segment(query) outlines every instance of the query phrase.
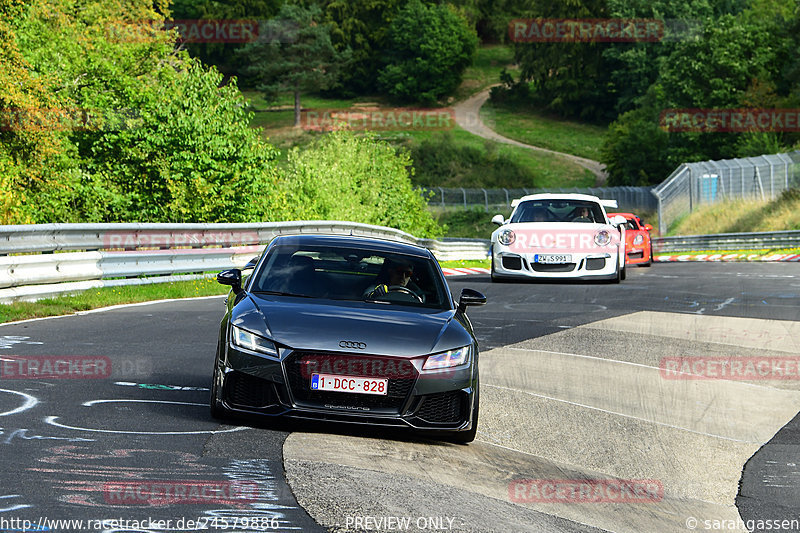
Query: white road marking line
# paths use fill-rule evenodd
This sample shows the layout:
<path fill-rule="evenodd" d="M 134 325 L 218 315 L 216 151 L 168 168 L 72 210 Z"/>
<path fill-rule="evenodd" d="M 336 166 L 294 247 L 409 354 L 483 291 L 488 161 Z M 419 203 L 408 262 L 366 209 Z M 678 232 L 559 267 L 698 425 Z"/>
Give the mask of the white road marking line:
<path fill-rule="evenodd" d="M 705 436 L 716 438 L 729 441 L 751 444 L 762 444 L 761 441 L 742 440 L 704 432 L 698 431 L 675 425 L 617 412 L 566 400 L 513 388 L 494 385 L 485 384 L 482 386 L 521 393 L 545 399 L 564 403 L 610 414 L 663 426 Z"/>
<path fill-rule="evenodd" d="M 662 368 L 643 364 L 626 361 L 587 355 L 536 349 L 509 347 L 494 348 L 494 350 L 502 350 L 529 351 L 559 355 L 563 355 L 606 362 L 634 366 L 654 370 L 661 372 Z M 731 380 L 719 379 L 718 381 L 733 382 L 746 386 L 776 390 L 772 387 L 736 380 Z M 704 378 L 708 381 L 717 381 L 700 374 L 696 374 L 684 372 L 680 372 L 681 375 L 692 376 L 697 376 Z"/>

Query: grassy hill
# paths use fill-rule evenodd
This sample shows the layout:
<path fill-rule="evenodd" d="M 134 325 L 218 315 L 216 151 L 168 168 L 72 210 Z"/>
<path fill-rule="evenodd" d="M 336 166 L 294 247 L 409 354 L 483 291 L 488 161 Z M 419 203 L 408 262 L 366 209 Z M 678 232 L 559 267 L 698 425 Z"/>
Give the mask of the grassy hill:
<path fill-rule="evenodd" d="M 670 228 L 668 235 L 686 235 L 769 231 L 800 230 L 800 189 L 795 188 L 788 190 L 772 201 L 736 200 L 721 202 L 701 207 L 679 221 Z"/>
<path fill-rule="evenodd" d="M 501 135 L 524 143 L 599 161 L 600 151 L 607 127 L 578 122 L 545 115 L 534 109 L 516 106 L 494 105 L 489 101 L 481 108 L 481 117 L 484 123 Z"/>
<path fill-rule="evenodd" d="M 414 160 L 414 184 L 422 186 L 481 188 L 585 187 L 594 185 L 595 179 L 591 173 L 574 163 L 559 157 L 482 139 L 470 134 L 457 126 L 443 131 L 427 130 L 391 130 L 374 132 L 381 138 L 410 151 Z M 598 127 L 551 119 L 547 120 L 531 119 L 527 113 L 515 118 L 513 110 L 496 110 L 492 107 L 486 116 L 489 124 L 502 126 L 504 135 L 514 138 L 526 138 L 548 148 L 593 158 L 602 133 Z M 282 150 L 297 146 L 305 146 L 321 134 L 306 129 L 293 127 L 293 102 L 289 94 L 282 95 L 276 102 L 266 102 L 260 92 L 244 91 L 255 114 L 252 125 L 263 129 L 270 142 Z M 479 47 L 473 64 L 465 73 L 463 82 L 451 101 L 464 99 L 499 82 L 499 75 L 503 68 L 513 69 L 513 53 L 510 47 L 499 45 Z M 366 110 L 387 111 L 396 108 L 379 95 L 352 99 L 329 99 L 314 95 L 304 95 L 300 101 L 304 110 Z"/>

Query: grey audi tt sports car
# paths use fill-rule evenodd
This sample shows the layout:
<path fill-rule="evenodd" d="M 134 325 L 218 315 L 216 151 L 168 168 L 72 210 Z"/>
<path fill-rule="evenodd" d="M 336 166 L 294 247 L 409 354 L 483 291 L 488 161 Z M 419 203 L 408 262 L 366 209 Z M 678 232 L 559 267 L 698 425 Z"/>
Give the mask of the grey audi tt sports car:
<path fill-rule="evenodd" d="M 451 296 L 439 265 L 429 250 L 403 243 L 352 236 L 298 235 L 276 237 L 260 256 L 251 274 L 244 280 L 238 268 L 219 273 L 217 281 L 232 287 L 220 331 L 211 391 L 211 414 L 219 419 L 231 415 L 265 415 L 405 427 L 465 444 L 475 439 L 479 400 L 478 347 L 465 307 L 483 304 L 487 299 L 477 291 L 464 288 L 457 303 Z"/>

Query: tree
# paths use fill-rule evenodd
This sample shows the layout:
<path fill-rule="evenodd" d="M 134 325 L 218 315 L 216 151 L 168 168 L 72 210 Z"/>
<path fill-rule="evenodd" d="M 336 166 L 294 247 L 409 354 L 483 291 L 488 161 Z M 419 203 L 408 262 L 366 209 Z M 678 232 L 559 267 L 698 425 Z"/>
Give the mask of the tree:
<path fill-rule="evenodd" d="M 379 84 L 388 95 L 400 102 L 418 102 L 429 105 L 435 104 L 437 100 L 452 93 L 460 84 L 464 70 L 470 65 L 477 45 L 477 35 L 462 17 L 446 4 L 426 5 L 419 0 L 411 0 L 394 18 L 390 26 L 388 43 L 384 54 L 386 63 L 379 73 Z"/>
<path fill-rule="evenodd" d="M 377 85 L 377 75 L 382 63 L 382 53 L 386 46 L 389 26 L 394 16 L 404 3 L 404 0 L 326 0 L 322 2 L 326 20 L 331 24 L 331 37 L 335 47 L 340 50 L 350 49 L 352 53 L 351 60 L 341 78 L 342 88 L 345 93 L 365 94 L 374 92 Z"/>
<path fill-rule="evenodd" d="M 420 193 L 412 188 L 409 172 L 413 164 L 407 152 L 398 152 L 391 145 L 368 136 L 357 136 L 347 131 L 338 131 L 321 137 L 308 149 L 301 151 L 296 148 L 290 151 L 285 177 L 285 184 L 288 190 L 288 205 L 295 210 L 290 216 L 301 219 L 347 220 L 396 228 L 420 237 L 438 237 L 442 231 L 427 209 L 426 201 Z"/>
<path fill-rule="evenodd" d="M 562 115 L 592 121 L 608 121 L 614 118 L 611 74 L 603 55 L 604 51 L 610 47 L 610 43 L 598 42 L 533 42 L 535 43 L 515 43 L 515 59 L 520 67 L 520 78 L 518 83 L 532 85 L 532 103 L 546 110 Z M 577 19 L 608 18 L 606 0 L 567 0 L 559 2 L 544 0 L 532 0 L 527 11 L 522 17 L 562 19 Z"/>
<path fill-rule="evenodd" d="M 72 0 L 33 0 L 0 41 L 0 111 L 7 104 L 35 125 L 14 124 L 0 135 L 0 181 L 13 195 L 0 197 L 0 215 L 5 222 L 189 222 L 250 221 L 281 217 L 284 203 L 277 185 L 276 150 L 261 139 L 259 131 L 251 128 L 245 101 L 234 83 L 222 86 L 222 75 L 174 47 L 174 35 L 149 25 L 131 30 L 123 21 L 160 20 L 151 0 L 100 1 Z"/>
<path fill-rule="evenodd" d="M 610 184 L 623 185 L 661 181 L 670 170 L 682 162 L 739 157 L 762 150 L 773 152 L 792 143 L 791 134 L 763 132 L 658 132 L 659 115 L 666 109 L 683 109 L 778 108 L 791 105 L 793 84 L 787 77 L 796 58 L 796 36 L 792 35 L 792 23 L 784 18 L 786 0 L 764 0 L 758 10 L 750 9 L 705 20 L 698 36 L 678 41 L 670 54 L 663 59 L 656 82 L 652 84 L 638 108 L 622 115 L 610 127 L 603 153 L 603 160 L 608 166 Z M 659 167 L 663 169 L 661 177 L 652 171 Z"/>
<path fill-rule="evenodd" d="M 264 23 L 275 16 L 284 2 L 280 0 L 172 0 L 170 7 L 172 19 L 180 20 L 254 21 L 258 26 L 258 38 L 266 38 Z M 192 56 L 200 59 L 204 63 L 216 66 L 219 71 L 229 77 L 235 75 L 241 77 L 243 66 L 235 60 L 239 57 L 237 53 L 245 44 L 234 42 L 219 42 L 197 43 L 187 42 L 182 44 Z"/>
<path fill-rule="evenodd" d="M 240 51 L 240 55 L 249 65 L 244 69 L 247 74 L 261 81 L 258 87 L 270 101 L 281 91 L 291 91 L 294 96 L 295 127 L 300 125 L 300 92 L 314 92 L 332 87 L 337 81 L 341 71 L 348 61 L 350 54 L 349 50 L 337 51 L 331 43 L 330 26 L 320 23 L 321 10 L 313 5 L 307 8 L 286 4 L 281 9 L 277 18 L 267 22 L 265 30 L 267 36 L 273 36 L 272 40 L 249 43 Z"/>

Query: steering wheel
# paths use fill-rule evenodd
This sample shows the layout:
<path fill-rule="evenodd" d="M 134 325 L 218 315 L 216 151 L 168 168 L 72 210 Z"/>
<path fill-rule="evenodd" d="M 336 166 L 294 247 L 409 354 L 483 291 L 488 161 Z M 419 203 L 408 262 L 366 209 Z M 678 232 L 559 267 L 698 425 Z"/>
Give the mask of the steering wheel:
<path fill-rule="evenodd" d="M 424 303 L 421 297 L 413 291 L 404 286 L 400 285 L 392 285 L 387 287 L 388 292 L 400 292 L 405 293 L 413 297 L 421 303 Z"/>

